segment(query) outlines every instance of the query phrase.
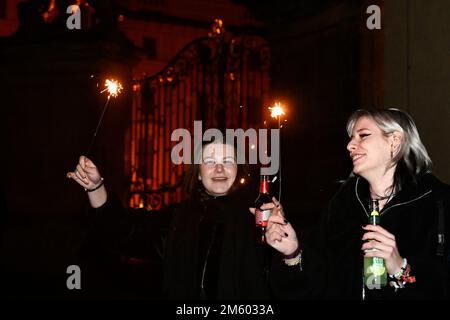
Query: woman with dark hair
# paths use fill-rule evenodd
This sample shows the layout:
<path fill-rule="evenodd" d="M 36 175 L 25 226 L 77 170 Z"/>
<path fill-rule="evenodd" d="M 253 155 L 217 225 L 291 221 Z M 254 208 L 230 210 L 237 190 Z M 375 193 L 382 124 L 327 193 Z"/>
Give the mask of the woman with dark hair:
<path fill-rule="evenodd" d="M 241 174 L 245 173 L 244 165 L 237 165 L 235 148 L 231 145 L 213 142 L 203 146 L 201 155 L 201 164 L 192 164 L 186 176 L 188 199 L 182 203 L 167 210 L 170 217 L 170 226 L 161 235 L 164 246 L 161 248 L 164 270 L 163 289 L 168 299 L 265 299 L 269 297 L 264 262 L 266 248 L 256 245 L 255 225 L 253 216 L 246 210 L 256 197 L 256 189 L 250 190 L 248 183 L 240 185 Z M 100 174 L 93 162 L 82 155 L 75 171 L 66 174 L 86 189 L 92 209 L 91 219 L 106 236 L 113 239 L 117 237 L 125 238 L 113 242 L 125 243 L 131 241 L 149 242 L 151 227 L 141 226 L 132 233 L 128 232 L 132 227 L 125 211 L 118 200 L 111 193 L 107 192 Z"/>
<path fill-rule="evenodd" d="M 353 165 L 353 172 L 329 203 L 319 227 L 308 236 L 297 237 L 292 225 L 286 222 L 280 203 L 274 199 L 273 203 L 266 206 L 273 209 L 266 235 L 268 243 L 282 254 L 271 271 L 271 283 L 279 297 L 292 298 L 381 299 L 429 299 L 450 297 L 449 274 L 450 265 L 449 258 L 449 232 L 450 188 L 431 174 L 431 161 L 421 141 L 414 120 L 406 113 L 396 109 L 380 110 L 358 110 L 348 119 L 347 130 L 350 140 L 347 146 Z M 387 271 L 386 284 L 371 282 L 375 277 L 364 278 L 363 256 L 381 258 L 385 261 L 378 271 L 380 276 Z M 379 225 L 368 224 L 370 215 L 379 217 Z"/>

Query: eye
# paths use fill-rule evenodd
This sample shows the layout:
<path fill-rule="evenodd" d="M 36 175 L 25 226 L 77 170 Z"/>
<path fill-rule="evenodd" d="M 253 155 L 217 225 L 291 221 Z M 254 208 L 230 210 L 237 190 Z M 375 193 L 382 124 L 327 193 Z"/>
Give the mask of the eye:
<path fill-rule="evenodd" d="M 208 158 L 206 159 L 204 159 L 203 163 L 206 165 L 214 165 L 215 163 L 214 159 Z"/>
<path fill-rule="evenodd" d="M 360 138 L 363 139 L 371 135 L 372 134 L 366 133 L 362 133 L 364 134 L 360 134 Z"/>
<path fill-rule="evenodd" d="M 232 158 L 228 158 L 224 159 L 224 164 L 229 165 L 233 165 L 235 162 L 236 161 Z"/>

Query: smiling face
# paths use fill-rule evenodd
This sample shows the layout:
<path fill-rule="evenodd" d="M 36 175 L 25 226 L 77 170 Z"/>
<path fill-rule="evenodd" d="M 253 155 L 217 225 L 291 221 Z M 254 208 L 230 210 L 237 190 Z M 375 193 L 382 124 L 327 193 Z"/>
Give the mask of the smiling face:
<path fill-rule="evenodd" d="M 226 144 L 212 143 L 203 147 L 203 156 L 202 163 L 200 166 L 200 173 L 199 177 L 208 194 L 215 196 L 222 196 L 228 193 L 236 178 L 237 172 L 236 155 L 233 146 Z"/>
<path fill-rule="evenodd" d="M 352 134 L 351 139 L 347 146 L 347 150 L 350 152 L 350 156 L 353 162 L 353 172 L 367 179 L 370 177 L 382 177 L 391 163 L 392 156 L 391 152 L 394 152 L 398 144 L 394 142 L 394 135 L 386 137 L 376 124 L 373 119 L 366 117 L 361 117 L 356 122 L 352 130 Z"/>

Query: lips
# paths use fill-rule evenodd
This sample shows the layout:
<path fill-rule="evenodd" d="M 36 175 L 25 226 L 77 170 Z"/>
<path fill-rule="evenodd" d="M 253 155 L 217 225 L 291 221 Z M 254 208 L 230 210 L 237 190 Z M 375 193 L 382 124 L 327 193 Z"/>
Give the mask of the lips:
<path fill-rule="evenodd" d="M 225 177 L 215 177 L 211 178 L 213 181 L 218 182 L 222 182 L 227 180 L 229 178 Z"/>
<path fill-rule="evenodd" d="M 352 154 L 350 155 L 354 164 L 364 157 L 366 155 L 362 154 L 360 154 L 354 153 L 356 154 Z"/>

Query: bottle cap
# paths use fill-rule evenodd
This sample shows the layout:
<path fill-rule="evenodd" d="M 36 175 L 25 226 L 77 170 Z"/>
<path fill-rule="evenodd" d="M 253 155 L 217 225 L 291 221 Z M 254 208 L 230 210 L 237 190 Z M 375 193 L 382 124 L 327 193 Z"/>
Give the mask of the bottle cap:
<path fill-rule="evenodd" d="M 379 212 L 375 210 L 374 209 L 371 213 L 371 216 L 379 216 Z"/>

